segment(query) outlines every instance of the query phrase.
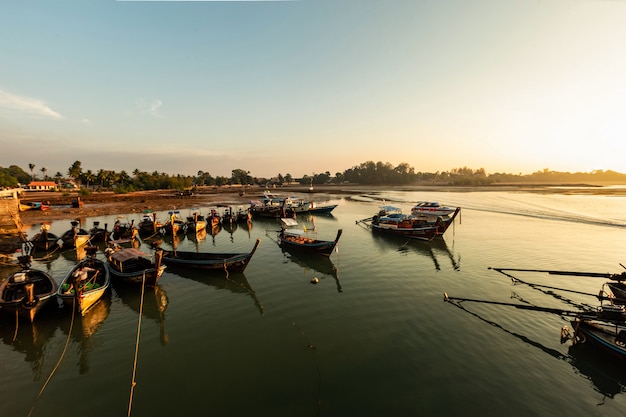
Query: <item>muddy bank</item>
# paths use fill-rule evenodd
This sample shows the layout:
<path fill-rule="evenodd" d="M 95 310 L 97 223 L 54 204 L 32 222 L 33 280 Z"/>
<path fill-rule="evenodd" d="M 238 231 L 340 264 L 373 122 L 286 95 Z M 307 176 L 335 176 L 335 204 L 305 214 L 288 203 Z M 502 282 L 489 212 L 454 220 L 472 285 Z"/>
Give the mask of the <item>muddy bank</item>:
<path fill-rule="evenodd" d="M 142 191 L 124 194 L 118 194 L 111 192 L 96 192 L 80 197 L 83 204 L 81 208 L 72 208 L 71 204 L 79 194 L 63 194 L 56 192 L 27 194 L 21 201 L 43 201 L 51 204 L 51 210 L 22 212 L 21 216 L 23 223 L 35 223 L 46 221 L 119 214 L 141 213 L 145 210 L 160 211 L 179 210 L 218 204 L 243 205 L 261 197 L 265 188 L 255 186 L 246 188 L 238 187 L 203 187 L 190 196 L 170 190 Z M 586 194 L 622 196 L 626 195 L 626 187 L 604 187 L 581 184 L 573 185 L 545 185 L 539 184 L 474 186 L 445 186 L 429 185 L 407 186 L 368 186 L 343 184 L 315 186 L 311 192 L 308 186 L 293 185 L 273 188 L 269 191 L 281 195 L 298 195 L 311 200 L 321 200 L 331 198 L 332 196 L 377 193 L 383 191 L 473 192 L 490 191 L 571 194 Z"/>

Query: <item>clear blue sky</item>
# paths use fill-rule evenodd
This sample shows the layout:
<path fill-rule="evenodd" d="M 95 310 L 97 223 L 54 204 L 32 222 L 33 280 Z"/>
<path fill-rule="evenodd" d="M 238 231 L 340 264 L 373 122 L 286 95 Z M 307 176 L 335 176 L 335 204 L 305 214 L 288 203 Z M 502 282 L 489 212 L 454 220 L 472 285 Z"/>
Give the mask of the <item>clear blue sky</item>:
<path fill-rule="evenodd" d="M 599 169 L 626 172 L 626 1 L 593 0 L 470 0 L 312 0 L 290 1 L 33 1 L 0 2 L 0 166 L 36 164 L 35 172 L 46 166 L 49 175 L 66 172 L 74 161 L 81 160 L 83 169 L 139 170 L 195 175 L 199 170 L 228 177 L 233 169 L 243 169 L 258 177 L 340 172 L 366 161 L 410 164 L 418 171 L 433 172 L 465 167 L 493 172 L 530 173 L 546 168 L 557 171 L 584 172 Z"/>

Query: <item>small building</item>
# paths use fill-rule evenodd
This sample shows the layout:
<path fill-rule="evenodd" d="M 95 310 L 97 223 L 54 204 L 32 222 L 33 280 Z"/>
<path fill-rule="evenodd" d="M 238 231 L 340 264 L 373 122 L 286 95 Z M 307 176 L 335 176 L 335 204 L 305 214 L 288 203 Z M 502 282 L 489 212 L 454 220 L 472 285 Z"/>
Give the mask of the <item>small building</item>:
<path fill-rule="evenodd" d="M 56 190 L 57 186 L 56 182 L 50 181 L 33 181 L 27 185 L 26 190 L 27 191 L 52 191 Z"/>

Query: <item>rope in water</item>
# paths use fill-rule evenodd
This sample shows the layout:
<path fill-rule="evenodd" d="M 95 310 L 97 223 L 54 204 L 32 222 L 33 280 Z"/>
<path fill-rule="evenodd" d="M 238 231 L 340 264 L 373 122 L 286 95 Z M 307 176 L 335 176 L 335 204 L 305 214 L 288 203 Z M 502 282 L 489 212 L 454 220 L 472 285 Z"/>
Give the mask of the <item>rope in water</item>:
<path fill-rule="evenodd" d="M 72 332 L 75 316 L 75 312 L 76 308 L 75 303 L 75 299 L 73 299 L 72 308 L 72 313 L 70 325 L 67 338 L 62 352 L 60 357 L 38 394 L 27 416 L 30 417 L 33 411 L 38 400 L 43 393 L 48 384 L 52 378 L 54 374 L 60 365 L 64 357 L 68 347 Z"/>
<path fill-rule="evenodd" d="M 142 287 L 140 303 L 139 315 L 137 332 L 135 350 L 132 377 L 130 394 L 128 410 L 128 417 L 131 415 L 133 398 L 134 393 L 134 389 L 136 385 L 136 373 L 138 353 L 140 336 L 143 308 L 145 285 L 146 273 L 144 270 L 142 278 Z"/>

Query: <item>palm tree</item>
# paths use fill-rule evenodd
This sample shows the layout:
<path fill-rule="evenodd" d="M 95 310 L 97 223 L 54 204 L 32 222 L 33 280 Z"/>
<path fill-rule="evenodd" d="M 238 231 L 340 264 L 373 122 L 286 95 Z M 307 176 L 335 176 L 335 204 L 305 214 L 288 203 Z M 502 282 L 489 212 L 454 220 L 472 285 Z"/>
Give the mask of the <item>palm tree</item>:
<path fill-rule="evenodd" d="M 31 172 L 31 181 L 34 181 L 34 173 L 33 171 L 35 167 L 35 164 L 31 163 L 29 163 L 29 168 Z"/>
<path fill-rule="evenodd" d="M 47 168 L 45 167 L 43 167 L 40 169 L 41 171 L 44 175 L 44 176 L 43 180 L 46 181 L 47 179 Z"/>

